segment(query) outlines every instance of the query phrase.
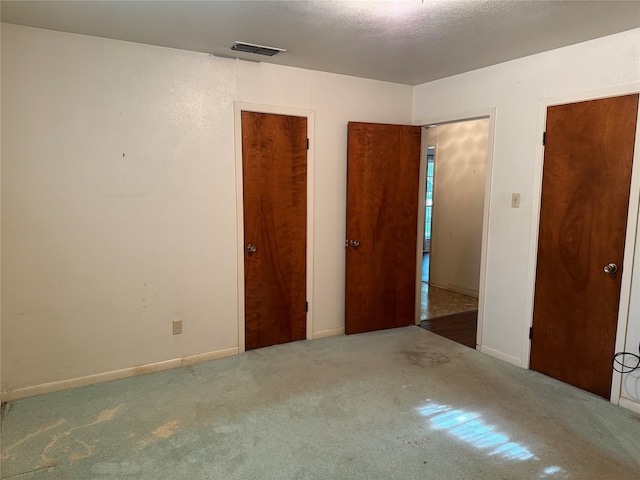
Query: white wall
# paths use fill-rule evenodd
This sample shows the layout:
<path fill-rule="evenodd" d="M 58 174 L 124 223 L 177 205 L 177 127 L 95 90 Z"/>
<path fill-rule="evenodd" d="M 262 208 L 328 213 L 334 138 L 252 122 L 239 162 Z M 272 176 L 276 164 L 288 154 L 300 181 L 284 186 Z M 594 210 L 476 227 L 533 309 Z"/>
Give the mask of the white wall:
<path fill-rule="evenodd" d="M 235 172 L 233 144 L 233 100 L 315 110 L 315 137 L 314 332 L 337 332 L 343 327 L 346 154 L 346 121 L 410 123 L 412 87 L 291 68 L 221 59 L 202 54 L 2 24 L 2 219 L 2 392 L 210 352 L 233 352 L 238 345 L 237 330 Z M 490 213 L 483 347 L 524 366 L 530 313 L 533 198 L 540 99 L 640 82 L 640 30 L 634 30 L 418 86 L 413 91 L 413 122 L 467 117 L 468 112 L 497 107 Z M 640 260 L 635 265 L 627 349 L 636 350 L 640 328 Z M 170 323 L 176 317 L 184 318 L 184 334 L 172 337 Z M 511 192 L 522 192 L 521 209 L 510 209 Z"/>
<path fill-rule="evenodd" d="M 631 289 L 632 293 L 629 306 L 629 320 L 626 340 L 625 351 L 636 355 L 640 355 L 640 253 L 640 228 L 639 226 L 634 261 L 634 266 Z M 639 403 L 636 409 L 640 414 L 640 370 L 622 376 L 622 397 L 632 400 Z M 630 365 L 635 365 L 631 357 L 626 357 L 625 364 Z M 636 149 L 640 148 L 636 143 Z"/>
<path fill-rule="evenodd" d="M 540 106 L 543 99 L 578 95 L 593 96 L 594 92 L 640 82 L 640 29 L 630 31 L 520 59 L 417 86 L 414 90 L 414 122 L 433 121 L 443 117 L 467 116 L 467 112 L 496 107 L 496 115 L 490 208 L 486 292 L 482 338 L 483 350 L 524 366 L 528 365 L 528 341 L 526 332 L 531 320 L 532 282 L 535 267 L 532 261 L 536 246 L 532 238 L 532 227 L 537 217 L 537 202 L 533 193 L 539 194 L 539 172 L 535 171 L 539 164 L 541 120 Z M 637 337 L 640 320 L 638 305 L 629 316 L 629 332 Z M 521 209 L 510 208 L 511 192 L 521 192 Z M 636 280 L 631 295 L 635 300 L 640 296 L 640 282 Z M 637 345 L 639 338 L 629 338 L 630 346 Z M 634 275 L 638 279 L 640 266 L 636 263 Z"/>
<path fill-rule="evenodd" d="M 314 71 L 245 62 L 239 62 L 238 96 L 242 101 L 255 103 L 313 109 L 315 113 L 315 170 L 314 287 L 314 331 L 321 336 L 344 328 L 345 280 L 346 195 L 346 164 L 347 122 L 352 121 L 411 124 L 412 87 Z"/>
<path fill-rule="evenodd" d="M 212 352 L 233 353 L 237 348 L 237 243 L 233 101 L 313 109 L 316 115 L 315 185 L 314 332 L 339 332 L 344 322 L 344 266 L 346 155 L 346 124 L 348 120 L 411 123 L 412 87 L 292 68 L 222 59 L 191 52 L 2 24 L 2 391 L 12 397 L 58 387 L 58 383 L 121 369 L 134 374 L 138 366 Z M 171 321 L 179 316 L 184 322 L 184 334 L 171 336 Z"/>
<path fill-rule="evenodd" d="M 480 272 L 480 263 L 485 190 L 485 176 L 488 148 L 489 119 L 480 119 L 437 126 L 429 129 L 429 137 L 435 137 L 435 179 L 429 280 L 432 285 L 471 295 L 478 296 Z"/>

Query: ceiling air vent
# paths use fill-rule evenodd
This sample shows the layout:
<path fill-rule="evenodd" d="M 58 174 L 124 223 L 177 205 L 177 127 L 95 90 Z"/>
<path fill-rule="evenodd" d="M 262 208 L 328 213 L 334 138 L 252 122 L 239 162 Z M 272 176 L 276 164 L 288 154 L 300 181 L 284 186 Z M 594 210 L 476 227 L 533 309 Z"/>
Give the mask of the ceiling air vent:
<path fill-rule="evenodd" d="M 286 52 L 286 50 L 284 49 L 259 45 L 236 41 L 234 45 L 230 49 L 241 52 L 250 53 L 261 55 L 269 56 L 273 56 L 281 52 Z"/>

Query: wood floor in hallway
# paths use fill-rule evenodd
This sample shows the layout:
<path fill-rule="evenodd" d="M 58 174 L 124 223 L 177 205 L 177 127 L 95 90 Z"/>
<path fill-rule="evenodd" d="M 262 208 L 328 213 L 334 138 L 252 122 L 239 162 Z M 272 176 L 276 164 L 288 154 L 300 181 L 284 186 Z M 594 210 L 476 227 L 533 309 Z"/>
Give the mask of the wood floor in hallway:
<path fill-rule="evenodd" d="M 476 348 L 478 298 L 434 286 L 429 284 L 429 261 L 430 253 L 423 253 L 422 272 L 421 305 L 420 327 L 471 348 Z"/>
<path fill-rule="evenodd" d="M 472 311 L 451 314 L 420 321 L 420 327 L 439 335 L 471 348 L 476 348 L 477 317 L 478 313 L 476 309 Z"/>

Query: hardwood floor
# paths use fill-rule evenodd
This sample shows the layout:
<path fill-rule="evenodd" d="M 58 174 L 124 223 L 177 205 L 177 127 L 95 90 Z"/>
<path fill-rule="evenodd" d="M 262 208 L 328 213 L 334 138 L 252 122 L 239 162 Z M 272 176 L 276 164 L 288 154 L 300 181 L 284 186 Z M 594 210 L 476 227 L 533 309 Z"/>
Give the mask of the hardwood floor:
<path fill-rule="evenodd" d="M 477 317 L 478 299 L 473 297 L 428 285 L 429 277 L 430 252 L 423 253 L 422 272 L 421 307 L 421 320 L 420 327 L 471 348 L 476 348 Z"/>
<path fill-rule="evenodd" d="M 421 321 L 420 327 L 471 348 L 476 348 L 477 314 L 477 310 L 473 310 L 429 319 Z"/>

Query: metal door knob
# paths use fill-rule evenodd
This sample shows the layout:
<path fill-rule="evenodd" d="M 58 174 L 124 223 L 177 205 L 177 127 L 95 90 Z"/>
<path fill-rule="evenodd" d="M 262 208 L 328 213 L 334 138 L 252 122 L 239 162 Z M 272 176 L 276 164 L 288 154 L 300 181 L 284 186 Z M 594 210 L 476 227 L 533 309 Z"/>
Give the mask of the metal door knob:
<path fill-rule="evenodd" d="M 608 274 L 612 274 L 616 273 L 618 269 L 616 264 L 612 263 L 610 263 L 603 268 L 604 272 Z"/>
<path fill-rule="evenodd" d="M 251 255 L 255 252 L 256 252 L 257 249 L 255 245 L 250 243 L 246 247 L 247 252 Z"/>
<path fill-rule="evenodd" d="M 350 244 L 353 248 L 357 248 L 360 244 L 360 242 L 356 240 L 352 240 L 351 239 Z"/>

